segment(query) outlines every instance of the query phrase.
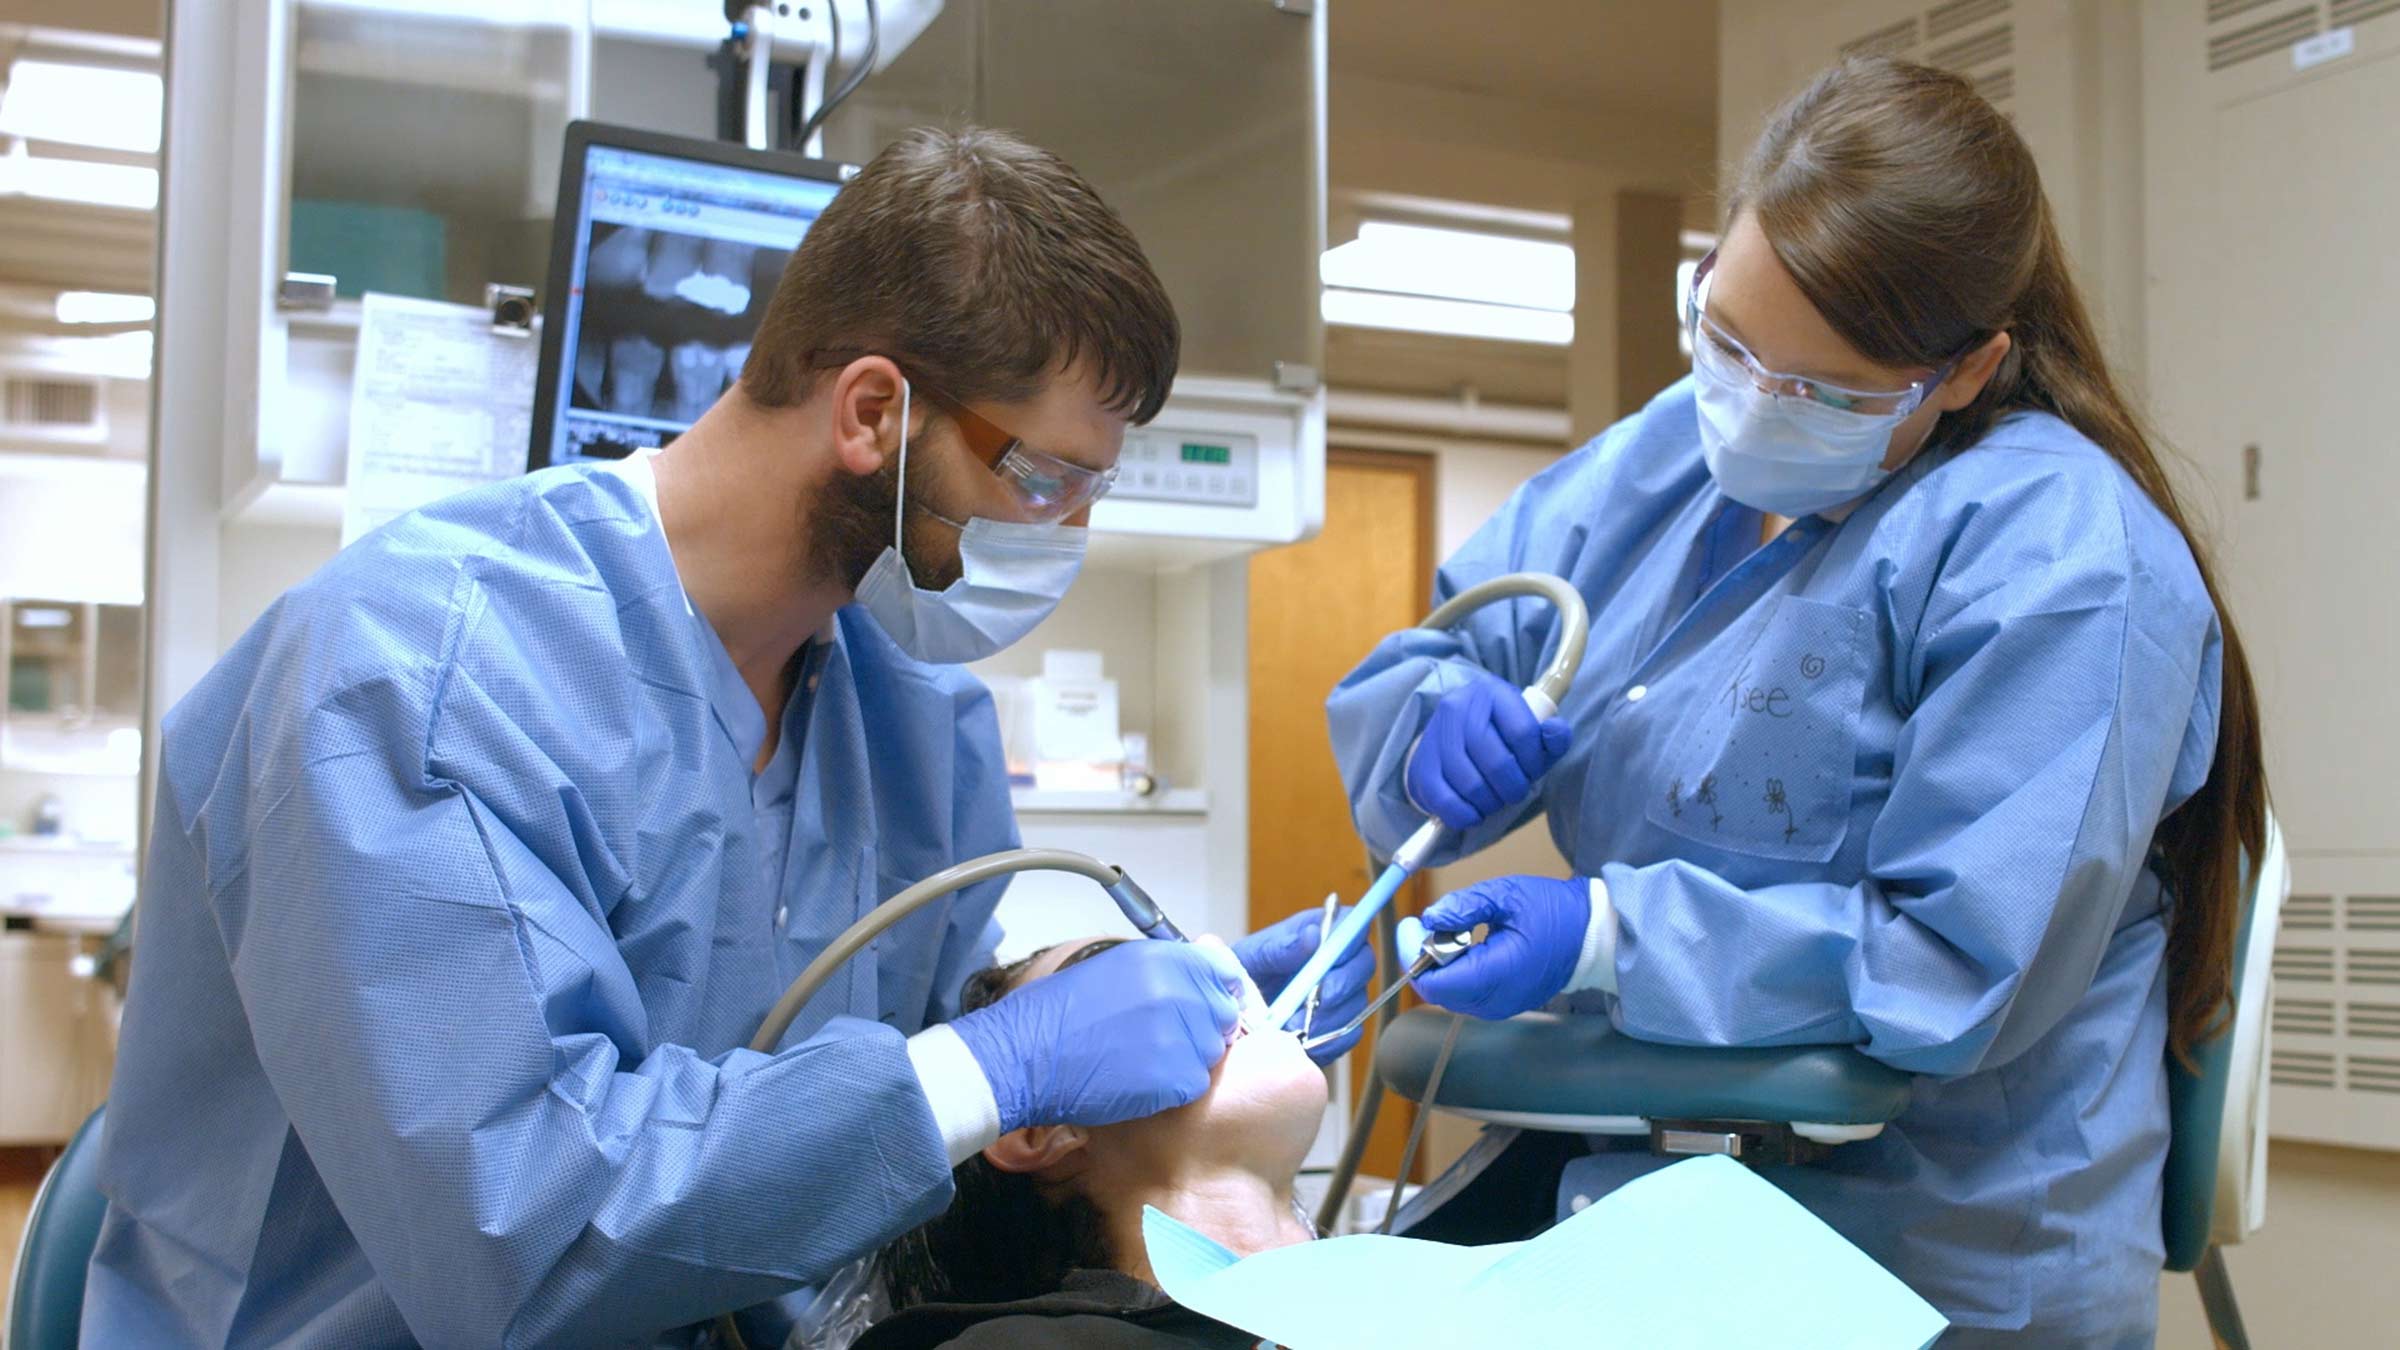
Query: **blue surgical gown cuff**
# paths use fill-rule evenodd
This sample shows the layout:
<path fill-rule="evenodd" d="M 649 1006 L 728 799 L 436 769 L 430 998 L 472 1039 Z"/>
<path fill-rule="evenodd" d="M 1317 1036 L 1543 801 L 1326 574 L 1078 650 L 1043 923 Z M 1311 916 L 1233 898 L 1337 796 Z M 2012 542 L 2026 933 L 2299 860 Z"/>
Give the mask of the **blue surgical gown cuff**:
<path fill-rule="evenodd" d="M 936 1025 L 908 1039 L 907 1049 L 953 1168 L 996 1142 L 1001 1132 L 996 1096 L 978 1061 L 961 1037 L 948 1025 Z"/>

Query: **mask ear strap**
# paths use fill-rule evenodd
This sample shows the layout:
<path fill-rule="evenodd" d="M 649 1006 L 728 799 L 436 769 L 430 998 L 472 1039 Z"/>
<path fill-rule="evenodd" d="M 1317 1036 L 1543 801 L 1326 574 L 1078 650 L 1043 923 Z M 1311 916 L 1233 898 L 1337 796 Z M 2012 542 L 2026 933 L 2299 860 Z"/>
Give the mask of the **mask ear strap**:
<path fill-rule="evenodd" d="M 905 497 L 908 475 L 907 471 L 910 416 L 911 384 L 903 375 L 900 442 L 898 454 L 898 485 L 896 497 L 895 526 L 893 548 L 905 568 L 906 562 L 903 544 L 905 531 Z"/>

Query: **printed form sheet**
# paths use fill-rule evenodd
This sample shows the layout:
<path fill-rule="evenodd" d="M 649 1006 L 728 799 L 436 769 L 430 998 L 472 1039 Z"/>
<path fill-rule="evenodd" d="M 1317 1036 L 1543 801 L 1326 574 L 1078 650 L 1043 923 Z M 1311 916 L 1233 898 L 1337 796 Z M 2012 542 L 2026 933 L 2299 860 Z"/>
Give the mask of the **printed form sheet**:
<path fill-rule="evenodd" d="M 456 493 L 525 471 L 538 353 L 537 338 L 493 332 L 489 312 L 475 307 L 370 293 L 364 296 L 350 411 L 347 484 L 342 533 L 344 546 L 400 514 Z"/>

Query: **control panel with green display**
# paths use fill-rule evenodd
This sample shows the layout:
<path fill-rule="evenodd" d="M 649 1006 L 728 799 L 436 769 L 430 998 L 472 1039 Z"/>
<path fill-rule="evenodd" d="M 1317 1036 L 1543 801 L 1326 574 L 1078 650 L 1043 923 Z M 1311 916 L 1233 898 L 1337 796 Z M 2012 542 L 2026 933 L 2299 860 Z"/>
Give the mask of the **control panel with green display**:
<path fill-rule="evenodd" d="M 1257 504 L 1259 448 L 1255 437 L 1242 433 L 1196 434 L 1153 427 L 1129 430 L 1112 494 L 1113 498 L 1248 508 Z"/>

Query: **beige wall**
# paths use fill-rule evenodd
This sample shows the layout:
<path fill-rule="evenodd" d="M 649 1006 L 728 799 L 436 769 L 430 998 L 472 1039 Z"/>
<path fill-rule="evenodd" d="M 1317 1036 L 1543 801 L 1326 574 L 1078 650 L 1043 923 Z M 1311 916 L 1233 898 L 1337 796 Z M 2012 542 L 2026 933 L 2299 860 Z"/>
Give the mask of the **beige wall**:
<path fill-rule="evenodd" d="M 1335 71 L 1330 75 L 1328 101 L 1328 172 L 1332 188 L 1407 193 L 1533 210 L 1571 211 L 1580 203 L 1632 187 L 1686 197 L 1713 189 L 1713 124 L 1628 113 L 1611 114 L 1530 100 L 1407 85 Z M 1703 70 L 1694 79 L 1714 78 Z"/>

